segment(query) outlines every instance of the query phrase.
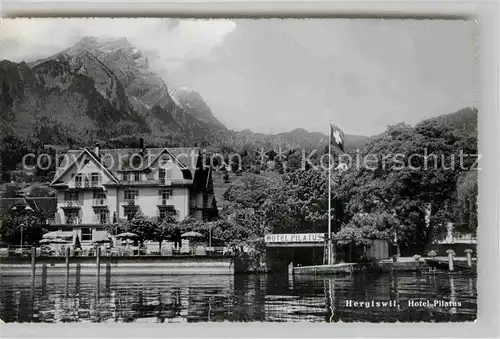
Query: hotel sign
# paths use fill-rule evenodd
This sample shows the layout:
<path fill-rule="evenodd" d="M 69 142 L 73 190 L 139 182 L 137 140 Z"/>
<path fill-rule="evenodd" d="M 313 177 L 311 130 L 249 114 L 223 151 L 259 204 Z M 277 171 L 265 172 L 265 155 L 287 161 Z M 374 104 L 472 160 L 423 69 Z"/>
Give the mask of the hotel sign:
<path fill-rule="evenodd" d="M 304 234 L 267 234 L 265 237 L 265 243 L 298 243 L 319 242 L 325 242 L 325 235 L 322 233 L 306 233 Z"/>

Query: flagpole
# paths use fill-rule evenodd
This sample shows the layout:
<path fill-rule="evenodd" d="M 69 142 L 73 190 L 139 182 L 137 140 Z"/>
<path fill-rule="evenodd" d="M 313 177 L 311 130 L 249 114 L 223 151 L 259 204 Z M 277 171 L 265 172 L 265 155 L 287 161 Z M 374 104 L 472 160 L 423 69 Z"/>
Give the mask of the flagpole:
<path fill-rule="evenodd" d="M 328 162 L 329 160 L 328 171 L 328 242 L 327 249 L 328 253 L 327 260 L 327 264 L 330 265 L 332 264 L 332 250 L 331 227 L 331 161 L 331 140 L 332 128 L 330 123 L 329 130 L 329 138 L 328 149 L 329 155 Z"/>

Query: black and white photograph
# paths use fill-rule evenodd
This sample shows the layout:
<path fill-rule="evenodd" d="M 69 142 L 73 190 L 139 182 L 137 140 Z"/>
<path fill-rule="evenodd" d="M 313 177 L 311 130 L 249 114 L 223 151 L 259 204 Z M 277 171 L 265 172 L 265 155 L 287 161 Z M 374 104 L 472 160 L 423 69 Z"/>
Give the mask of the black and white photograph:
<path fill-rule="evenodd" d="M 478 186 L 481 158 L 478 149 L 479 86 L 477 21 L 463 19 L 245 18 L 5 18 L 0 26 L 0 323 L 248 323 L 305 322 L 318 323 L 473 322 L 477 320 Z"/>

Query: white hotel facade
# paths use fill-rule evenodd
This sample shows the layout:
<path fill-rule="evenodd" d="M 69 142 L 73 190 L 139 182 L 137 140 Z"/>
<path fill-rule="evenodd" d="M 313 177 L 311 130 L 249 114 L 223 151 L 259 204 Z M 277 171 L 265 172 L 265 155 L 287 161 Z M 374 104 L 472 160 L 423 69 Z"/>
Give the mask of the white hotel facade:
<path fill-rule="evenodd" d="M 197 148 L 171 148 L 101 149 L 97 145 L 93 150 L 85 149 L 67 151 L 50 185 L 58 191 L 58 199 L 56 215 L 50 226 L 53 230 L 72 231 L 74 240 L 77 234 L 82 244 L 102 239 L 106 225 L 120 220 L 133 219 L 139 213 L 145 216 L 162 218 L 169 214 L 173 214 L 180 221 L 189 216 L 198 220 L 210 220 L 217 217 L 217 208 L 213 193 L 212 171 L 210 167 L 203 166 L 201 150 Z"/>

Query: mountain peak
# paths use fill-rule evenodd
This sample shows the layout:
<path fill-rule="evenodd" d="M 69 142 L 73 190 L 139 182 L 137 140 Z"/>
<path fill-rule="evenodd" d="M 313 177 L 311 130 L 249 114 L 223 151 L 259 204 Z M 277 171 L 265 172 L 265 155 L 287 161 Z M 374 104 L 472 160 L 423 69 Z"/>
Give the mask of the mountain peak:
<path fill-rule="evenodd" d="M 142 53 L 132 44 L 129 41 L 126 37 L 117 38 L 85 36 L 72 46 L 62 52 L 72 55 L 76 55 L 85 51 L 89 51 L 97 56 L 105 54 L 112 54 L 121 59 L 127 59 L 136 60 L 142 58 Z"/>
<path fill-rule="evenodd" d="M 170 95 L 176 104 L 181 107 L 189 114 L 195 117 L 200 120 L 210 124 L 219 128 L 225 129 L 225 127 L 213 114 L 209 106 L 202 97 L 200 93 L 189 88 L 184 86 L 177 90 L 173 89 L 169 91 Z"/>

